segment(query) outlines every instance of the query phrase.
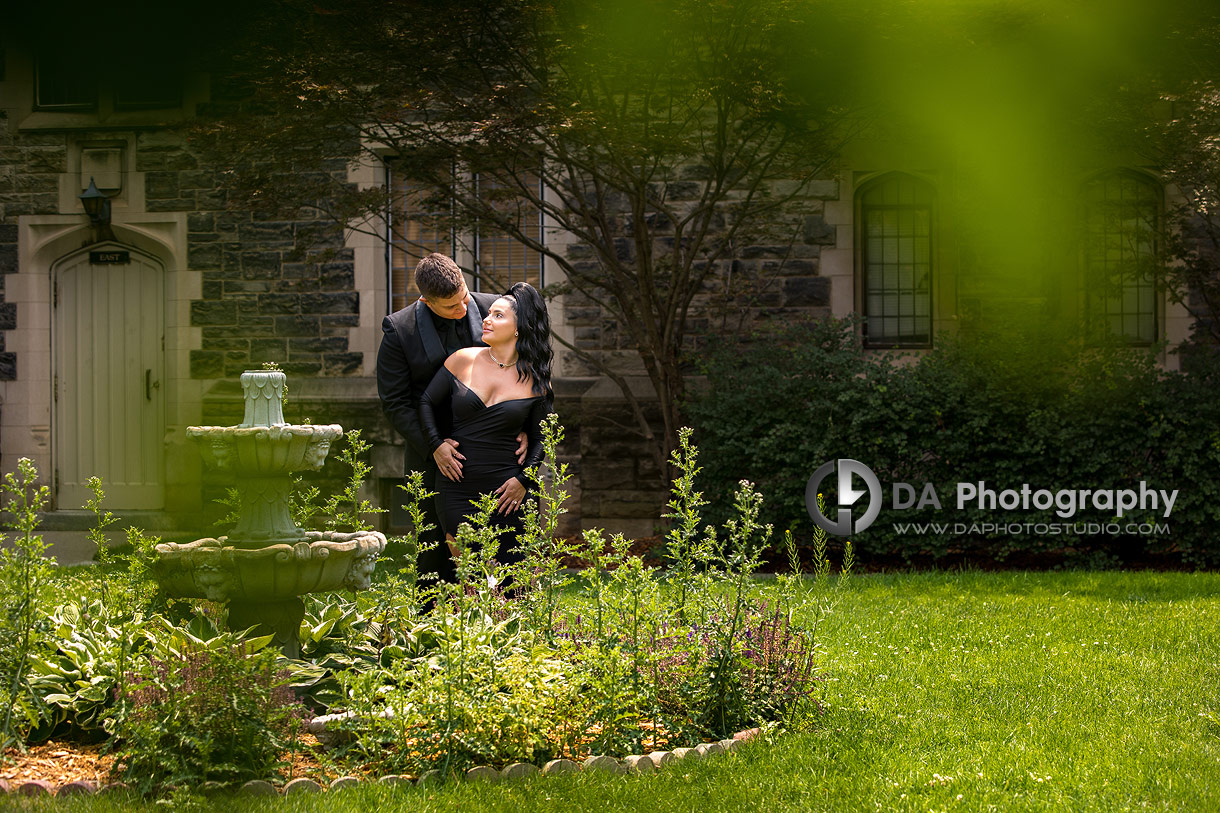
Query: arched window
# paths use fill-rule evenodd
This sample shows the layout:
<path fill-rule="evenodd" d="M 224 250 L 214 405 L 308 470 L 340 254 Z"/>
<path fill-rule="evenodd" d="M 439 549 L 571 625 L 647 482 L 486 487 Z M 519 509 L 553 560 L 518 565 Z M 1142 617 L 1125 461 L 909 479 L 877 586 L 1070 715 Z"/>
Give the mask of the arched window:
<path fill-rule="evenodd" d="M 884 177 L 862 188 L 858 196 L 860 223 L 859 235 L 862 276 L 862 305 L 866 346 L 875 347 L 929 347 L 932 342 L 932 296 L 933 264 L 932 243 L 934 194 L 930 184 L 908 175 L 896 173 Z"/>
<path fill-rule="evenodd" d="M 1085 311 L 1087 338 L 1094 343 L 1151 344 L 1158 339 L 1156 273 L 1158 254 L 1161 189 L 1152 179 L 1127 171 L 1116 171 L 1095 178 L 1083 187 L 1084 230 L 1083 251 Z"/>

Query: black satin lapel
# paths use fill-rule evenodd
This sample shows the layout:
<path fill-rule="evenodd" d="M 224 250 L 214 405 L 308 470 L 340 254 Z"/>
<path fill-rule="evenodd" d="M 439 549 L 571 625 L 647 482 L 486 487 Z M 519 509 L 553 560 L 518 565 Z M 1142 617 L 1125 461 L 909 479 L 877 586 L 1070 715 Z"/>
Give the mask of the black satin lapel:
<path fill-rule="evenodd" d="M 481 340 L 483 316 L 475 299 L 472 296 L 467 308 L 466 317 L 473 342 L 473 346 L 486 346 Z"/>
<path fill-rule="evenodd" d="M 443 364 L 447 355 L 441 342 L 432 319 L 430 310 L 422 299 L 416 302 L 415 320 L 416 324 L 416 330 L 430 365 L 437 367 Z"/>

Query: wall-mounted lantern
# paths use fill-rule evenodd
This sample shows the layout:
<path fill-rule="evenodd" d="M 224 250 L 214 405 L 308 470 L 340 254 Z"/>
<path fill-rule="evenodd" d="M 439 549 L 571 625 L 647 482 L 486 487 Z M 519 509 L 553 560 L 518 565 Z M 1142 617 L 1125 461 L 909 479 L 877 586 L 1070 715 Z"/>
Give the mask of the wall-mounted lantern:
<path fill-rule="evenodd" d="M 79 196 L 85 211 L 89 215 L 91 222 L 94 226 L 108 226 L 111 221 L 111 203 L 109 198 L 99 190 L 91 176 L 88 188 Z"/>

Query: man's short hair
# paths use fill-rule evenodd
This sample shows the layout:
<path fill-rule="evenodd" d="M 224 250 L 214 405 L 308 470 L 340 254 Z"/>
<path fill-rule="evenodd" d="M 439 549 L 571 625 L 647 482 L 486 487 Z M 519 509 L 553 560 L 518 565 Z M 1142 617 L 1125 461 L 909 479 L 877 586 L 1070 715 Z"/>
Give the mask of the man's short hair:
<path fill-rule="evenodd" d="M 422 296 L 429 300 L 446 299 L 454 296 L 461 290 L 464 280 L 461 270 L 451 258 L 441 253 L 432 253 L 421 259 L 415 268 L 415 280 L 417 288 Z"/>

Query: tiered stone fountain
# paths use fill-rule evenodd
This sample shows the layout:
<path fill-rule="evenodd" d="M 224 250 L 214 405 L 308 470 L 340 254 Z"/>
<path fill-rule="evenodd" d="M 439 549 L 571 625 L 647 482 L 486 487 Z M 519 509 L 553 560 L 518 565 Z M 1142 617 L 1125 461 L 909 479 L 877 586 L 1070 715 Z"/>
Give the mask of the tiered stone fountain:
<path fill-rule="evenodd" d="M 274 633 L 277 645 L 290 657 L 299 657 L 299 627 L 305 610 L 300 595 L 346 588 L 356 590 L 368 588 L 377 557 L 385 548 L 386 538 L 378 532 L 345 533 L 301 530 L 292 519 L 288 502 L 293 472 L 321 469 L 331 443 L 343 435 L 340 425 L 291 425 L 284 422 L 282 406 L 286 375 L 279 371 L 248 371 L 240 376 L 245 398 L 245 417 L 239 426 L 219 427 L 210 426 L 188 427 L 187 436 L 199 442 L 205 462 L 215 468 L 233 472 L 240 497 L 239 521 L 226 537 L 200 539 L 186 544 L 159 543 L 153 570 L 168 596 L 193 597 L 228 602 L 228 626 L 235 630 L 257 627 L 262 634 Z"/>

